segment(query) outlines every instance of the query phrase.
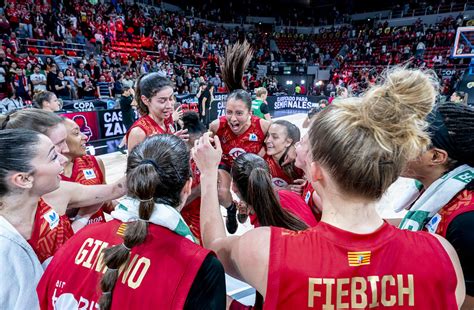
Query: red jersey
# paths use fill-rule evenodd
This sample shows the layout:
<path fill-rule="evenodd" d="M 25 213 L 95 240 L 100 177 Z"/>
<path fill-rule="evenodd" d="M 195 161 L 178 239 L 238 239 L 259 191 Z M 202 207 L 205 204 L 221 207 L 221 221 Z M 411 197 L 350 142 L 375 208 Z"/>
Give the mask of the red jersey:
<path fill-rule="evenodd" d="M 264 145 L 265 134 L 262 129 L 260 123 L 260 118 L 252 115 L 251 118 L 251 125 L 244 133 L 237 135 L 232 131 L 225 116 L 221 116 L 219 119 L 219 127 L 216 134 L 219 138 L 221 143 L 223 152 L 222 157 L 222 163 L 230 168 L 232 166 L 233 160 L 243 153 L 251 153 L 258 154 Z"/>
<path fill-rule="evenodd" d="M 268 279 L 268 284 L 264 309 L 305 309 L 309 308 L 324 309 L 390 307 L 400 309 L 458 309 L 455 294 L 457 280 L 454 268 L 448 255 L 438 240 L 429 233 L 401 230 L 385 222 L 377 231 L 370 234 L 357 234 L 342 230 L 321 221 L 316 227 L 303 231 L 296 232 L 272 227 L 271 232 Z"/>
<path fill-rule="evenodd" d="M 95 156 L 89 155 L 84 156 L 75 158 L 73 164 L 72 173 L 70 177 L 65 176 L 61 174 L 61 179 L 65 181 L 73 182 L 78 183 L 85 185 L 94 185 L 105 184 L 105 180 L 102 172 Z M 105 214 L 102 207 L 91 215 L 88 220 L 87 225 L 94 223 L 101 222 L 106 222 Z"/>
<path fill-rule="evenodd" d="M 37 210 L 35 216 L 34 225 L 31 237 L 28 241 L 37 255 L 40 262 L 42 263 L 54 255 L 58 250 L 68 239 L 72 237 L 74 233 L 68 218 L 65 214 L 60 216 L 57 212 L 42 199 L 40 199 L 38 203 Z"/>
<path fill-rule="evenodd" d="M 312 186 L 311 182 L 307 181 L 303 191 L 302 196 L 305 202 L 310 208 L 316 216 L 318 222 L 321 218 L 321 212 L 316 205 L 313 199 L 313 196 L 314 190 Z"/>
<path fill-rule="evenodd" d="M 188 204 L 182 209 L 180 213 L 183 218 L 188 225 L 192 233 L 199 241 L 201 244 L 200 220 L 200 214 L 201 196 L 197 196 L 193 201 Z M 192 189 L 200 185 L 200 172 L 195 162 L 191 159 L 191 169 L 193 174 L 193 178 Z"/>
<path fill-rule="evenodd" d="M 144 243 L 132 248 L 129 261 L 121 270 L 113 291 L 112 309 L 136 309 L 138 304 L 142 309 L 182 309 L 194 279 L 205 258 L 210 252 L 187 239 L 161 226 L 150 224 L 148 228 L 148 235 Z M 104 263 L 102 250 L 113 245 L 123 243 L 123 237 L 127 224 L 114 220 L 104 224 L 88 226 L 77 234 L 58 252 L 45 272 L 38 285 L 37 290 L 41 309 L 54 309 L 56 303 L 63 305 L 83 305 L 84 309 L 98 309 L 98 301 L 102 293 L 99 287 L 99 283 L 107 268 Z"/>
<path fill-rule="evenodd" d="M 459 193 L 431 219 L 425 227 L 425 229 L 432 233 L 436 232 L 435 233 L 444 237 L 446 237 L 447 230 L 449 225 L 455 217 L 466 212 L 474 212 L 474 195 L 472 190 L 465 189 Z"/>
<path fill-rule="evenodd" d="M 304 222 L 310 227 L 316 227 L 317 221 L 310 209 L 299 195 L 293 192 L 285 190 L 281 190 L 277 192 L 279 198 L 281 207 L 291 213 Z M 249 215 L 251 223 L 255 227 L 260 227 L 256 214 L 252 214 L 254 215 Z"/>
<path fill-rule="evenodd" d="M 295 179 L 294 179 L 290 176 L 288 176 L 280 165 L 275 161 L 273 157 L 269 155 L 265 155 L 264 158 L 267 163 L 269 167 L 270 173 L 272 177 L 272 182 L 274 186 L 278 187 L 282 187 L 284 188 L 293 183 Z M 295 167 L 295 171 L 298 176 L 298 178 L 302 178 L 304 176 L 304 172 L 300 169 Z"/>
<path fill-rule="evenodd" d="M 95 156 L 89 155 L 84 156 L 75 158 L 73 164 L 72 173 L 70 177 L 65 176 L 61 174 L 61 179 L 65 181 L 74 182 L 79 183 L 85 185 L 91 185 L 104 184 L 105 182 L 102 172 Z"/>
<path fill-rule="evenodd" d="M 146 136 L 150 136 L 158 134 L 173 134 L 175 130 L 173 126 L 174 123 L 171 115 L 164 123 L 166 128 L 163 128 L 154 120 L 148 115 L 145 115 L 136 120 L 130 128 L 126 134 L 126 139 L 128 143 L 129 135 L 132 129 L 136 127 L 140 128 L 145 132 Z"/>

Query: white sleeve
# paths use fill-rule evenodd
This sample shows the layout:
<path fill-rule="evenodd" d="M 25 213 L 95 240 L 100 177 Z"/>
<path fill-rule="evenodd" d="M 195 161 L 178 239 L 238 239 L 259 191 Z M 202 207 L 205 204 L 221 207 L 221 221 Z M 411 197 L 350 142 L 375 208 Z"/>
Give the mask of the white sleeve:
<path fill-rule="evenodd" d="M 42 274 L 42 268 L 36 256 L 32 257 L 28 251 L 16 242 L 5 236 L 0 236 L 0 274 L 2 277 L 2 281 L 0 281 L 0 309 L 39 309 L 39 304 L 36 292 L 36 287 Z"/>

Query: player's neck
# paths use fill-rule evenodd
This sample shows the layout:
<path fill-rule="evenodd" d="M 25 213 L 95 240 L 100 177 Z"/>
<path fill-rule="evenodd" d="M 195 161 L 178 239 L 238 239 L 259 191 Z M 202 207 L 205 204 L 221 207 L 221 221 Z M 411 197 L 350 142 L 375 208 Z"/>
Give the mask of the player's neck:
<path fill-rule="evenodd" d="M 0 216 L 3 216 L 27 241 L 31 236 L 32 230 L 38 202 L 40 197 L 31 194 L 27 191 L 20 194 L 5 196 L 0 198 Z"/>
<path fill-rule="evenodd" d="M 323 213 L 321 221 L 344 230 L 360 234 L 367 234 L 376 231 L 383 223 L 383 221 L 376 211 L 375 208 L 375 201 L 371 201 L 349 197 L 336 193 L 327 193 L 321 195 Z"/>
<path fill-rule="evenodd" d="M 151 113 L 149 115 L 159 126 L 164 128 L 165 119 L 162 119 L 157 117 Z"/>

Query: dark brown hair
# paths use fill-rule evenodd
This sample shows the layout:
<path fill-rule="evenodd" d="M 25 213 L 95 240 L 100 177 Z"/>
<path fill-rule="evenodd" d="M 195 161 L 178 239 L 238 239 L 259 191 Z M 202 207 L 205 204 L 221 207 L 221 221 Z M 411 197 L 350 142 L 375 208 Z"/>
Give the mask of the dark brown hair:
<path fill-rule="evenodd" d="M 243 82 L 243 76 L 246 69 L 253 56 L 253 51 L 246 40 L 242 43 L 238 42 L 231 46 L 226 47 L 225 52 L 225 57 L 220 59 L 220 65 L 222 73 L 222 79 L 225 83 L 226 86 L 231 93 L 227 98 L 227 102 L 230 100 L 240 100 L 245 103 L 249 111 L 251 110 L 252 102 L 250 94 L 245 90 L 245 86 Z"/>
<path fill-rule="evenodd" d="M 147 74 L 144 74 L 139 77 L 136 83 L 135 92 L 135 99 L 137 103 L 137 108 L 141 116 L 142 115 L 149 115 L 149 110 L 141 98 L 142 95 L 151 100 L 154 95 L 162 90 L 167 87 L 173 88 L 172 82 L 168 79 L 159 75 L 158 73 L 151 73 Z"/>
<path fill-rule="evenodd" d="M 164 203 L 176 208 L 181 204 L 180 197 L 182 189 L 190 177 L 189 154 L 185 143 L 178 137 L 166 134 L 150 136 L 132 149 L 127 161 L 127 181 L 128 195 L 140 200 L 139 209 L 139 220 L 127 224 L 124 236 L 124 242 L 104 250 L 104 262 L 108 268 L 103 277 L 100 284 L 103 294 L 99 301 L 100 308 L 104 310 L 110 309 L 115 285 L 119 276 L 120 268 L 128 262 L 130 255 L 130 249 L 143 243 L 147 237 L 148 221 L 154 209 L 155 203 Z"/>
<path fill-rule="evenodd" d="M 31 161 L 37 153 L 37 149 L 36 147 L 39 142 L 39 133 L 34 131 L 21 129 L 6 129 L 0 131 L 0 156 L 1 160 L 0 167 L 0 197 L 9 193 L 11 189 L 6 180 L 7 175 L 12 171 L 25 172 L 31 172 L 33 168 Z"/>
<path fill-rule="evenodd" d="M 281 207 L 279 200 L 273 189 L 270 172 L 266 161 L 262 158 L 255 154 L 250 153 L 246 153 L 238 156 L 234 161 L 231 171 L 232 177 L 242 197 L 243 201 L 252 206 L 257 216 L 259 223 L 263 226 L 272 226 L 281 227 L 293 230 L 303 230 L 309 227 L 305 223 Z"/>
<path fill-rule="evenodd" d="M 12 113 L 8 115 L 4 118 L 0 120 L 1 123 L 0 128 L 5 129 L 27 129 L 35 131 L 44 134 L 48 136 L 48 131 L 53 127 L 63 122 L 63 118 L 52 112 L 47 111 L 38 109 L 28 109 L 24 110 L 19 110 Z"/>

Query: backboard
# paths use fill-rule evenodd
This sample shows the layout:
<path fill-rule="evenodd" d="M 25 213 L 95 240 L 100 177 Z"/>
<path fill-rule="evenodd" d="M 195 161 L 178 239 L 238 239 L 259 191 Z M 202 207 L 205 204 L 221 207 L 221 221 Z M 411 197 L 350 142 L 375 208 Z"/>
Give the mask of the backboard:
<path fill-rule="evenodd" d="M 454 45 L 452 53 L 452 58 L 474 58 L 474 27 L 458 27 L 455 38 Z"/>

